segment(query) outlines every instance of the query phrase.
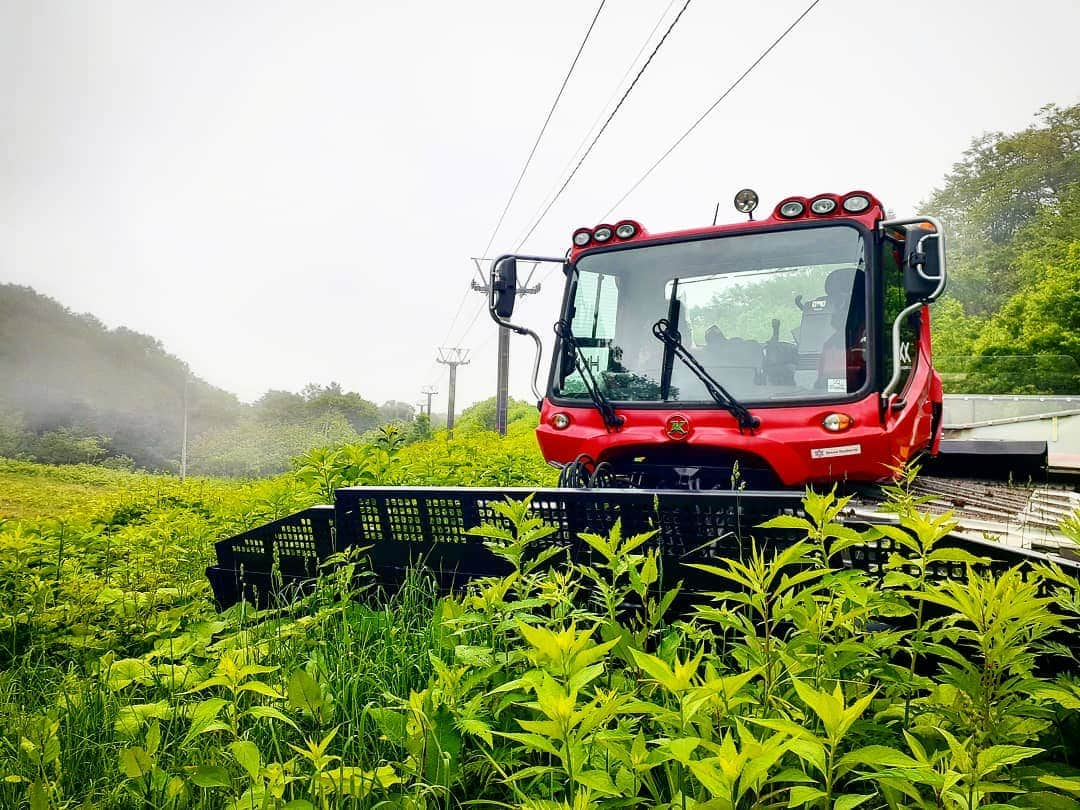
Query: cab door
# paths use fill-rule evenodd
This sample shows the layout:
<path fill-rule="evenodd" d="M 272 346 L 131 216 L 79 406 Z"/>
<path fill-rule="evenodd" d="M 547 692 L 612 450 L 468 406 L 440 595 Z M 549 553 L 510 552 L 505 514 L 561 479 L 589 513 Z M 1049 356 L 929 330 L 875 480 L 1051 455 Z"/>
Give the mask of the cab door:
<path fill-rule="evenodd" d="M 881 392 L 893 375 L 895 363 L 899 361 L 901 376 L 896 389 L 902 399 L 910 382 L 911 376 L 917 365 L 920 346 L 921 320 L 925 307 L 908 315 L 901 324 L 899 357 L 895 359 L 892 344 L 892 331 L 897 317 L 914 300 L 906 291 L 904 280 L 904 264 L 906 233 L 902 228 L 888 229 L 882 237 L 879 266 L 879 282 L 881 286 L 881 316 L 879 320 L 877 379 L 876 389 Z"/>

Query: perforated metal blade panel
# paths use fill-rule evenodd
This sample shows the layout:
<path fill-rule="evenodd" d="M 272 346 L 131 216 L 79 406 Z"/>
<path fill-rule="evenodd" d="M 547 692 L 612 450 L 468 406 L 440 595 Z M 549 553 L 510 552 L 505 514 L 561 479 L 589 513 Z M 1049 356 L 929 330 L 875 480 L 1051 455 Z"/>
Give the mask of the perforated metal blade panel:
<path fill-rule="evenodd" d="M 422 564 L 434 573 L 445 587 L 453 587 L 476 577 L 508 573 L 510 566 L 485 547 L 483 539 L 467 532 L 485 522 L 509 527 L 491 506 L 494 502 L 531 497 L 530 511 L 557 530 L 542 546 L 553 543 L 565 548 L 571 561 L 591 562 L 592 549 L 578 537 L 583 531 L 606 535 L 618 520 L 624 536 L 656 531 L 648 546 L 659 548 L 667 569 L 685 578 L 689 569 L 679 567 L 679 562 L 702 562 L 750 552 L 749 529 L 778 514 L 801 514 L 799 493 L 764 493 L 615 490 L 426 488 L 416 489 L 360 487 L 338 490 L 336 500 L 337 542 L 343 547 L 355 545 L 371 546 L 370 560 L 379 581 L 398 582 L 409 566 Z M 787 545 L 798 540 L 788 532 L 754 529 L 755 538 L 762 544 Z"/>
<path fill-rule="evenodd" d="M 486 522 L 510 528 L 492 506 L 507 499 L 531 498 L 530 511 L 556 530 L 532 549 L 535 554 L 554 543 L 565 550 L 546 564 L 595 563 L 593 549 L 579 537 L 582 531 L 605 535 L 619 520 L 623 536 L 654 532 L 641 549 L 654 548 L 660 552 L 662 590 L 682 580 L 685 590 L 717 590 L 716 578 L 684 564 L 747 558 L 753 548 L 779 550 L 805 538 L 802 531 L 759 528 L 762 523 L 780 514 L 802 515 L 801 493 L 786 492 L 591 490 L 356 487 L 337 490 L 335 507 L 315 507 L 217 543 L 219 565 L 207 570 L 219 603 L 225 607 L 244 597 L 264 606 L 309 588 L 321 562 L 334 552 L 357 546 L 368 548 L 367 557 L 378 582 L 389 585 L 401 582 L 410 566 L 424 566 L 444 589 L 458 588 L 476 577 L 505 575 L 512 567 L 484 545 L 484 538 L 468 532 Z M 883 576 L 892 554 L 908 557 L 910 552 L 890 538 L 883 536 L 848 550 L 831 561 Z M 990 542 L 951 536 L 942 542 L 988 559 L 991 570 L 1046 561 L 1047 556 Z M 968 574 L 964 563 L 942 562 L 932 565 L 931 579 L 964 579 Z M 865 517 L 842 517 L 852 526 L 865 526 Z"/>
<path fill-rule="evenodd" d="M 244 597 L 261 606 L 269 604 L 274 594 L 318 575 L 319 563 L 334 552 L 333 507 L 321 504 L 215 543 L 218 564 L 207 571 L 218 604 L 225 608 Z"/>

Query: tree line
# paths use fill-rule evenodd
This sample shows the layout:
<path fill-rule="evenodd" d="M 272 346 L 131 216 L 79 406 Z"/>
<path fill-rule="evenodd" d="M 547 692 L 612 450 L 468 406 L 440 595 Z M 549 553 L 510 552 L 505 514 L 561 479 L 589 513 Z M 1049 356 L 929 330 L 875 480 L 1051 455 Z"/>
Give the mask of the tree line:
<path fill-rule="evenodd" d="M 1080 394 L 1080 105 L 1065 107 L 1049 105 L 1041 109 L 1032 125 L 1016 133 L 990 132 L 976 138 L 922 207 L 945 220 L 950 278 L 947 295 L 933 307 L 932 323 L 936 363 L 950 389 L 964 393 Z"/>
<path fill-rule="evenodd" d="M 292 457 L 315 445 L 360 442 L 366 433 L 391 422 L 408 428 L 410 438 L 423 438 L 431 430 L 426 420 L 417 421 L 412 405 L 392 400 L 378 405 L 332 381 L 327 385 L 310 384 L 297 393 L 272 389 L 251 405 L 195 376 L 185 362 L 167 352 L 159 340 L 123 327 L 110 329 L 92 315 L 74 313 L 53 299 L 28 287 L 6 284 L 0 288 L 0 456 L 52 463 L 91 463 L 174 472 L 179 468 L 186 402 L 188 423 L 190 472 L 229 475 L 262 475 L 286 470 Z"/>
<path fill-rule="evenodd" d="M 178 472 L 180 465 L 185 399 L 188 418 L 188 473 L 240 477 L 261 477 L 289 470 L 291 461 L 313 448 L 363 444 L 378 440 L 390 428 L 396 443 L 403 446 L 432 437 L 432 420 L 409 403 L 392 400 L 377 404 L 335 382 L 308 385 L 300 391 L 270 390 L 252 404 L 242 403 L 236 396 L 196 377 L 186 363 L 167 352 L 159 340 L 122 327 L 111 330 L 91 315 L 73 313 L 58 302 L 27 287 L 0 284 L 0 456 L 52 464 L 90 463 L 113 467 Z M 465 433 L 495 430 L 495 397 L 466 408 L 458 417 L 458 430 Z M 532 404 L 511 400 L 510 422 L 536 424 L 536 410 Z"/>

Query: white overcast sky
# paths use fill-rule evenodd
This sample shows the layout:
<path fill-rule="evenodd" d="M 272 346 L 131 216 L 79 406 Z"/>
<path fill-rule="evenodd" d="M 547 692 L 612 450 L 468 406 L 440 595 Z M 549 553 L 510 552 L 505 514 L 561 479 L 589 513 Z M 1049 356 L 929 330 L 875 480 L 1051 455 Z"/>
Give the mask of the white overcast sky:
<path fill-rule="evenodd" d="M 72 308 L 155 336 L 206 380 L 252 401 L 266 390 L 335 380 L 373 400 L 417 401 L 422 384 L 439 385 L 435 410 L 445 409 L 446 369 L 432 363 L 438 344 L 469 347 L 474 361 L 459 372 L 458 407 L 494 393 L 495 328 L 467 288 L 474 267 L 597 5 L 584 0 L 427 2 L 0 0 L 0 281 L 29 285 Z M 1023 128 L 1042 104 L 1080 102 L 1078 0 L 883 2 L 822 0 L 809 16 L 616 212 L 657 231 L 707 224 L 719 199 L 722 221 L 737 218 L 729 199 L 743 185 L 757 188 L 767 209 L 785 195 L 867 188 L 900 215 L 912 212 L 978 133 Z M 525 245 L 527 251 L 561 256 L 575 227 L 596 224 L 637 178 L 808 4 L 809 0 L 734 3 L 694 0 L 568 189 Z M 656 41 L 685 0 L 608 0 L 492 252 L 513 249 L 594 122 L 610 108 L 624 75 L 659 19 Z M 518 314 L 549 341 L 560 295 L 555 272 L 538 295 L 521 300 Z M 514 338 L 511 393 L 528 399 L 532 344 Z"/>

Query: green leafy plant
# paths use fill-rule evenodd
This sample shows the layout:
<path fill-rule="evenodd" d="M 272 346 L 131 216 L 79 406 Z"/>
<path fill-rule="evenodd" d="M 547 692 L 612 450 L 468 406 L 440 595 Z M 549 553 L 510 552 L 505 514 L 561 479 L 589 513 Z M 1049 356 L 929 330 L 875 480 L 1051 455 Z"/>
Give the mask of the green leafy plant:
<path fill-rule="evenodd" d="M 571 565 L 563 538 L 525 501 L 494 504 L 489 522 L 473 532 L 506 565 L 506 575 L 476 581 L 460 593 L 443 594 L 417 569 L 398 591 L 369 587 L 362 548 L 338 555 L 311 595 L 290 606 L 261 611 L 243 605 L 218 616 L 209 599 L 202 573 L 213 539 L 307 504 L 318 486 L 361 477 L 365 468 L 404 482 L 473 468 L 477 461 L 443 439 L 398 447 L 390 434 L 379 449 L 324 454 L 318 475 L 242 484 L 169 480 L 109 471 L 18 472 L 22 479 L 106 488 L 80 496 L 93 519 L 65 512 L 61 521 L 14 518 L 0 524 L 0 573 L 15 586 L 0 593 L 0 805 L 20 809 L 70 806 L 322 810 L 331 808 L 460 806 L 467 802 L 526 807 L 925 808 L 1080 807 L 1075 736 L 1080 727 L 1080 685 L 1054 671 L 1076 665 L 1068 643 L 1080 608 L 1078 582 L 1052 565 L 1009 571 L 950 546 L 951 519 L 924 514 L 919 500 L 897 491 L 894 521 L 856 532 L 845 524 L 848 501 L 831 493 L 807 492 L 801 516 L 782 516 L 737 538 L 743 553 L 697 567 L 717 585 L 695 594 L 673 585 L 680 571 L 663 571 L 655 534 L 623 535 L 620 522 L 579 538 L 582 557 Z M 881 568 L 856 567 L 871 545 Z M 496 441 L 477 433 L 468 442 Z"/>

